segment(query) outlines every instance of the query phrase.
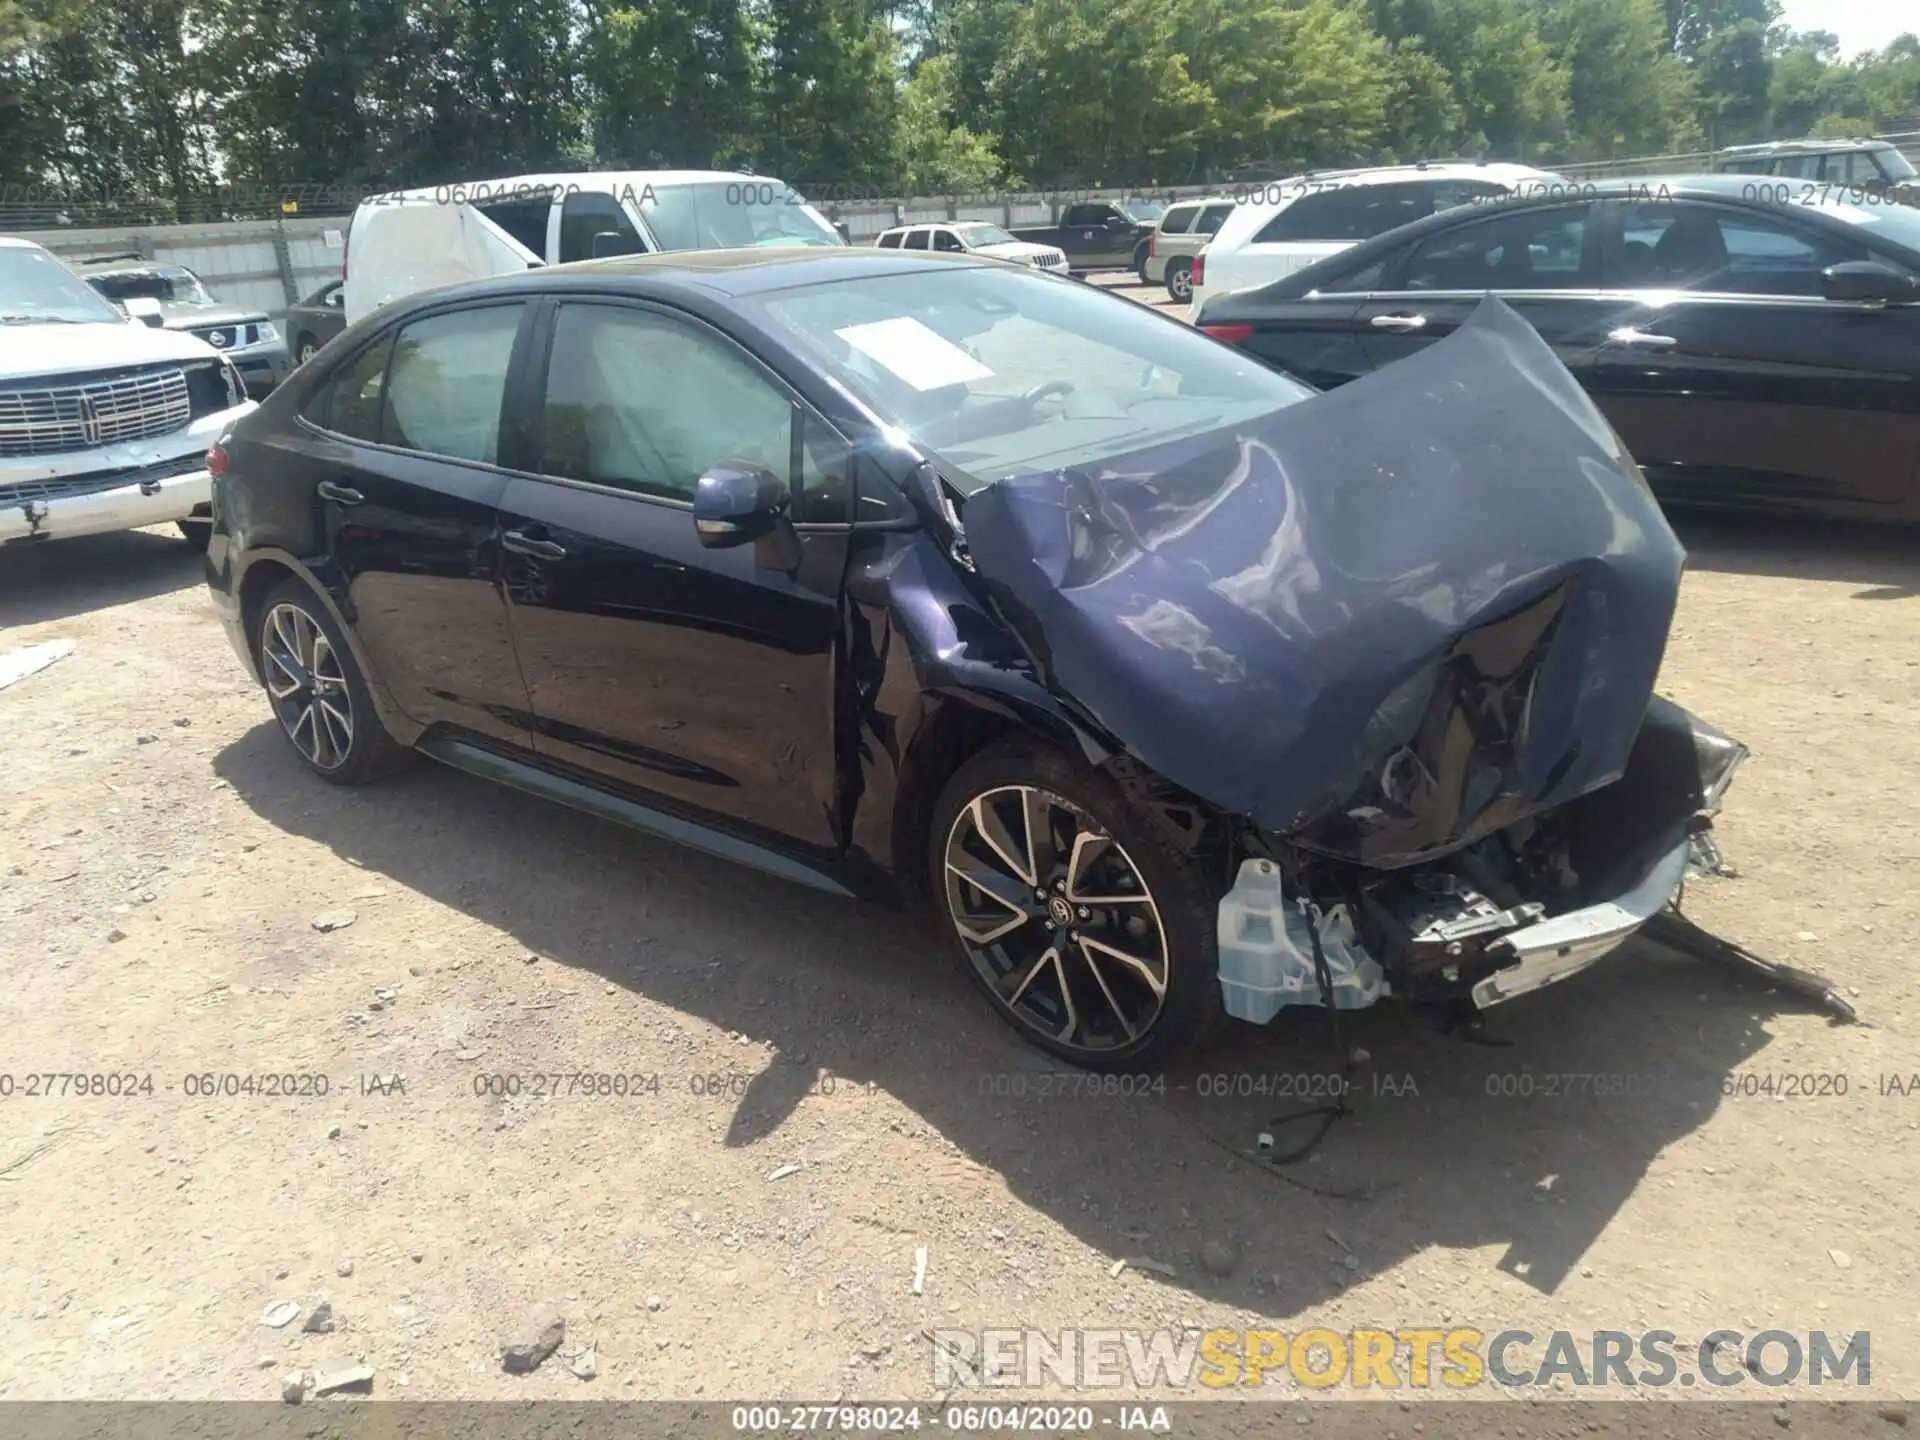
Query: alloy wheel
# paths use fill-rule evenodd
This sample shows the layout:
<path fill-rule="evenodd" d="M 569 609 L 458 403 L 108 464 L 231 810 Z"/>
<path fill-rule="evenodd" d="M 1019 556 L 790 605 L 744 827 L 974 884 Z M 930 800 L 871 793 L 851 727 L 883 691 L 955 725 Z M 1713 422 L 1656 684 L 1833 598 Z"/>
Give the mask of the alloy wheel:
<path fill-rule="evenodd" d="M 1033 786 L 1009 785 L 978 793 L 955 817 L 943 850 L 948 915 L 976 972 L 998 1003 L 1021 1024 L 1057 1044 L 1093 1054 L 1133 1045 L 1149 1033 L 1165 1005 L 1170 958 L 1165 924 L 1144 878 L 1125 849 L 1083 810 L 1058 794 Z"/>
<path fill-rule="evenodd" d="M 1184 302 L 1191 299 L 1192 291 L 1192 272 L 1189 267 L 1183 266 L 1175 269 L 1168 275 L 1167 286 L 1173 299 Z"/>
<path fill-rule="evenodd" d="M 312 340 L 304 340 L 299 347 L 297 359 L 299 364 L 304 365 L 310 362 L 317 352 L 317 345 Z"/>
<path fill-rule="evenodd" d="M 274 605 L 264 620 L 261 646 L 265 686 L 284 729 L 297 750 L 319 770 L 333 770 L 344 764 L 353 746 L 353 704 L 340 657 L 315 618 L 298 605 L 285 602 Z"/>

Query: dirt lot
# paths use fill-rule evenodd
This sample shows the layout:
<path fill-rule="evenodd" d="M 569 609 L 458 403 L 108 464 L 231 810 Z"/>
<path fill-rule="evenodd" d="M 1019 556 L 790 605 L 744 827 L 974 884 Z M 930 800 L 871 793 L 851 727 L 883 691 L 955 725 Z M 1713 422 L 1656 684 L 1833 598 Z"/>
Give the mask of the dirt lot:
<path fill-rule="evenodd" d="M 1372 1053 L 1357 1110 L 1286 1183 L 1231 1156 L 1291 1102 L 1217 1095 L 1214 1078 L 1328 1070 L 1322 1026 L 1240 1027 L 1204 1069 L 1170 1072 L 1164 1095 L 1097 1099 L 1068 1090 L 987 1013 L 913 920 L 824 898 L 430 765 L 367 791 L 337 791 L 299 771 L 218 630 L 193 558 L 169 532 L 137 532 L 0 555 L 0 649 L 68 637 L 73 655 L 0 693 L 8 753 L 0 852 L 6 1096 L 0 1108 L 0 1397 L 278 1398 L 283 1372 L 359 1357 L 391 1397 L 926 1397 L 930 1327 L 1433 1325 L 1675 1331 L 1685 1346 L 1714 1329 L 1873 1332 L 1872 1395 L 1920 1392 L 1919 1097 L 1883 1093 L 1882 1076 L 1917 1072 L 1920 863 L 1920 557 L 1912 538 L 1733 524 L 1684 530 L 1694 555 L 1662 688 L 1753 745 L 1721 829 L 1739 877 L 1696 884 L 1687 904 L 1711 928 L 1843 982 L 1872 1027 L 1840 1027 L 1754 982 L 1644 946 L 1494 1017 L 1495 1049 L 1435 1034 L 1388 1006 L 1355 1017 L 1348 1038 Z M 657 1076 L 640 1095 L 486 1096 L 487 1076 L 553 1072 Z M 565 1345 L 530 1377 L 502 1373 L 501 1334 L 539 1301 L 565 1312 Z M 201 1075 L 324 1075 L 326 1096 L 198 1095 Z M 152 1077 L 132 1096 L 27 1095 L 27 1076 L 50 1072 Z M 335 1332 L 263 1326 L 266 1306 L 326 1296 Z M 1847 1076 L 1848 1093 L 1782 1099 L 1761 1093 L 1773 1076 Z M 345 909 L 353 923 L 321 934 L 314 919 Z"/>

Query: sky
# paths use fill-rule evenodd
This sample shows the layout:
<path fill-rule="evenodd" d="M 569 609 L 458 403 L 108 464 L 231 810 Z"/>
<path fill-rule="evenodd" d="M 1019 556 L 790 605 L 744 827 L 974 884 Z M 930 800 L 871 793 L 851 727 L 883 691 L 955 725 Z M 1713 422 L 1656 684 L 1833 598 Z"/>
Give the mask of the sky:
<path fill-rule="evenodd" d="M 1838 35 L 1842 57 L 1850 58 L 1863 49 L 1880 49 L 1904 31 L 1920 32 L 1920 9 L 1910 0 L 1782 0 L 1783 22 L 1797 30 L 1827 30 Z"/>

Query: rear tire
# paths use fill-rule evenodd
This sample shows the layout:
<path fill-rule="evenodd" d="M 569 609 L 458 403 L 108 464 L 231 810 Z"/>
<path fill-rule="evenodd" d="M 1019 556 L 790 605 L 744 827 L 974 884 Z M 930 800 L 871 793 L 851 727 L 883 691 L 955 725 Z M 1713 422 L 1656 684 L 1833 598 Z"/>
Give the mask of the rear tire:
<path fill-rule="evenodd" d="M 1178 303 L 1185 304 L 1191 302 L 1193 265 L 1191 260 L 1182 258 L 1171 261 L 1166 270 L 1165 287 L 1171 299 Z"/>
<path fill-rule="evenodd" d="M 296 340 L 295 349 L 295 359 L 297 365 L 304 365 L 310 362 L 317 353 L 319 347 L 317 342 L 311 334 L 302 333 Z"/>
<path fill-rule="evenodd" d="M 285 739 L 308 770 L 332 784 L 361 785 L 390 774 L 408 760 L 411 754 L 385 731 L 353 653 L 328 609 L 305 583 L 290 577 L 279 582 L 262 601 L 252 640 L 263 686 Z"/>
<path fill-rule="evenodd" d="M 959 962 L 1002 1018 L 1034 1045 L 1076 1065 L 1100 1071 L 1141 1071 L 1206 1038 L 1223 1016 L 1217 968 L 1216 905 L 1197 862 L 1177 852 L 1104 774 L 1026 737 L 1014 737 L 973 756 L 950 780 L 935 807 L 929 849 L 932 890 Z"/>
<path fill-rule="evenodd" d="M 183 519 L 175 522 L 188 547 L 194 552 L 204 554 L 209 546 L 212 530 L 212 524 L 210 520 Z"/>

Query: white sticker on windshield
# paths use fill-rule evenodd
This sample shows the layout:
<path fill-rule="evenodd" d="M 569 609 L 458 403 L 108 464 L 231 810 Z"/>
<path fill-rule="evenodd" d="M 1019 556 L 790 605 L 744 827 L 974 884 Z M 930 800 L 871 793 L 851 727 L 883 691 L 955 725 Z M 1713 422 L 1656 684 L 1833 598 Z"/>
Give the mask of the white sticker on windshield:
<path fill-rule="evenodd" d="M 835 334 L 921 392 L 993 377 L 994 371 L 911 316 L 841 328 Z"/>

